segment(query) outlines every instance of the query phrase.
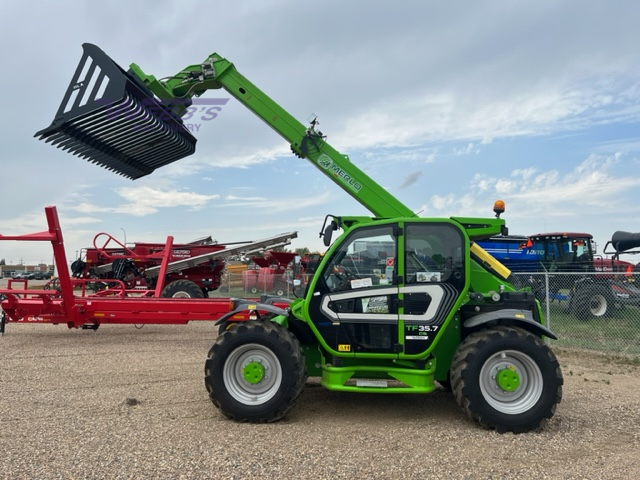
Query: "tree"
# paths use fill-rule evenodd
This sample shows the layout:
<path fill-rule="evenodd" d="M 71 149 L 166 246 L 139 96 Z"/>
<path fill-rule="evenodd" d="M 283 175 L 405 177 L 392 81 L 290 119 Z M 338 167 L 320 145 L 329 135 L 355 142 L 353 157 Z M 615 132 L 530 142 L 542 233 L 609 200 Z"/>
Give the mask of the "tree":
<path fill-rule="evenodd" d="M 295 248 L 295 253 L 300 256 L 304 256 L 310 253 L 310 252 L 309 248 L 305 247 Z"/>
<path fill-rule="evenodd" d="M 4 266 L 5 265 L 6 265 L 5 259 L 3 258 L 1 259 L 0 260 L 0 265 Z"/>
<path fill-rule="evenodd" d="M 270 250 L 278 252 L 289 252 L 289 250 L 285 247 L 287 246 L 278 246 L 280 247 L 276 247 L 270 248 Z"/>

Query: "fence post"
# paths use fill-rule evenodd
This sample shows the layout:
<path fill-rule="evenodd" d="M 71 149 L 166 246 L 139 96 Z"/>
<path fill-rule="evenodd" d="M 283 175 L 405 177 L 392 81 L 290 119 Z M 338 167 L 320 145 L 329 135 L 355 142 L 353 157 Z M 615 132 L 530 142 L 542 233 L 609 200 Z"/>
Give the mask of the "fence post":
<path fill-rule="evenodd" d="M 545 311 L 547 327 L 551 330 L 551 321 L 550 308 L 549 293 L 550 295 L 549 286 L 549 277 L 548 272 L 545 267 L 544 271 L 545 287 Z M 550 346 L 551 340 L 548 336 L 546 339 L 546 343 Z"/>

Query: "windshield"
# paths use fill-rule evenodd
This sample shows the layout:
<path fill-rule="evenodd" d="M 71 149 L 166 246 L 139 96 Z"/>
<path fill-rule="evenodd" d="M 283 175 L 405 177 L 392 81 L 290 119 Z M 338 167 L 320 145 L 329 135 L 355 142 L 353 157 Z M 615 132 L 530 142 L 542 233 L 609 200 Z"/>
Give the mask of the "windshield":
<path fill-rule="evenodd" d="M 590 238 L 547 238 L 536 242 L 534 249 L 539 260 L 545 262 L 553 262 L 561 264 L 570 264 L 580 260 L 590 260 L 593 256 L 591 242 Z"/>

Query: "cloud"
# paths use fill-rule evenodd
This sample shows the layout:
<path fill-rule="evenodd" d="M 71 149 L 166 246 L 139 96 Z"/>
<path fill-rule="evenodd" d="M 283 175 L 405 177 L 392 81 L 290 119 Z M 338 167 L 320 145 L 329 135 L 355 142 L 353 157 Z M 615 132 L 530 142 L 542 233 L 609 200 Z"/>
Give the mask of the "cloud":
<path fill-rule="evenodd" d="M 461 148 L 454 148 L 453 151 L 454 155 L 468 155 L 472 153 L 478 153 L 479 150 L 475 146 L 473 143 L 468 143 L 467 145 Z"/>
<path fill-rule="evenodd" d="M 224 198 L 224 207 L 236 207 L 264 210 L 271 212 L 282 212 L 303 209 L 323 204 L 327 202 L 331 195 L 328 191 L 319 195 L 310 196 L 301 198 L 281 197 L 276 196 L 275 198 L 263 197 L 244 197 L 236 195 L 229 195 Z"/>
<path fill-rule="evenodd" d="M 540 214 L 546 217 L 553 216 L 573 215 L 582 208 L 603 212 L 615 210 L 624 203 L 623 194 L 634 191 L 640 187 L 640 178 L 620 175 L 622 171 L 616 167 L 621 162 L 619 154 L 605 156 L 592 154 L 564 175 L 556 169 L 539 172 L 536 168 L 514 169 L 508 177 L 494 177 L 483 174 L 476 174 L 468 192 L 463 195 L 433 195 L 425 208 L 432 211 L 479 212 L 477 198 L 484 198 L 488 200 L 492 197 L 505 199 L 508 203 L 511 211 L 521 211 L 529 215 Z"/>
<path fill-rule="evenodd" d="M 200 175 L 202 171 L 208 173 L 203 177 L 211 179 L 212 170 L 225 169 L 234 169 L 247 170 L 254 166 L 276 162 L 282 157 L 290 157 L 292 154 L 287 144 L 280 141 L 270 146 L 261 148 L 243 148 L 241 152 L 230 152 L 228 147 L 222 148 L 201 149 L 204 153 L 198 153 L 193 156 L 170 165 L 159 171 L 157 175 L 169 178 Z"/>
<path fill-rule="evenodd" d="M 213 200 L 219 199 L 221 195 L 206 195 L 185 191 L 156 189 L 148 186 L 138 187 L 121 187 L 115 190 L 120 196 L 129 202 L 115 206 L 108 206 L 87 202 L 80 202 L 67 208 L 83 213 L 116 213 L 137 216 L 146 216 L 158 212 L 161 208 L 189 207 L 193 210 L 200 210 Z"/>
<path fill-rule="evenodd" d="M 103 221 L 98 217 L 87 216 L 75 217 L 64 216 L 63 219 L 65 226 L 85 225 L 88 224 L 100 223 Z"/>
<path fill-rule="evenodd" d="M 399 146 L 423 145 L 429 142 L 463 141 L 468 140 L 488 143 L 500 138 L 547 135 L 552 132 L 569 132 L 596 124 L 607 124 L 640 117 L 640 111 L 635 104 L 640 100 L 640 95 L 634 94 L 633 98 L 606 90 L 614 87 L 606 84 L 586 87 L 580 84 L 565 85 L 541 85 L 535 90 L 504 92 L 494 91 L 485 85 L 482 91 L 471 91 L 456 95 L 452 92 L 433 93 L 429 91 L 410 99 L 387 106 L 377 105 L 346 120 L 344 130 L 337 135 L 337 142 L 347 149 L 386 148 L 392 145 Z M 477 152 L 472 141 L 463 148 L 454 150 L 455 155 Z"/>

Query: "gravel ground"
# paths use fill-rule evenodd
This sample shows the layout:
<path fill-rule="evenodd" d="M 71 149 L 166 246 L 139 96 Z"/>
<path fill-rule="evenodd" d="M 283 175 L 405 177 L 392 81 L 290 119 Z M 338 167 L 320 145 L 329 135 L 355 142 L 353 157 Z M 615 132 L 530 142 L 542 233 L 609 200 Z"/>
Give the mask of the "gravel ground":
<path fill-rule="evenodd" d="M 0 346 L 0 478 L 13 479 L 151 479 L 347 478 L 564 479 L 640 479 L 640 367 L 596 355 L 557 350 L 565 378 L 564 397 L 554 418 L 537 432 L 515 435 L 483 430 L 465 418 L 451 394 L 441 389 L 430 395 L 396 395 L 350 394 L 327 391 L 311 378 L 297 407 L 282 421 L 265 425 L 237 424 L 224 418 L 208 399 L 203 383 L 204 358 L 215 336 L 212 324 L 195 322 L 186 326 L 103 326 L 97 331 L 68 330 L 66 326 L 9 324 Z"/>

